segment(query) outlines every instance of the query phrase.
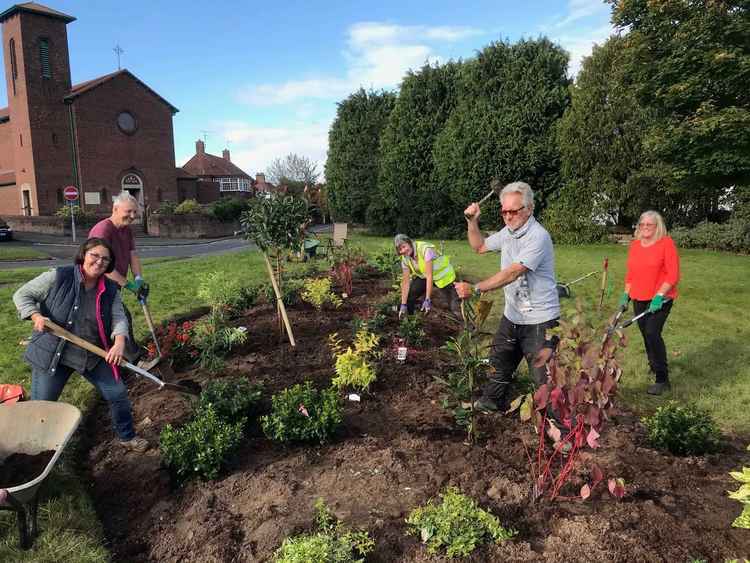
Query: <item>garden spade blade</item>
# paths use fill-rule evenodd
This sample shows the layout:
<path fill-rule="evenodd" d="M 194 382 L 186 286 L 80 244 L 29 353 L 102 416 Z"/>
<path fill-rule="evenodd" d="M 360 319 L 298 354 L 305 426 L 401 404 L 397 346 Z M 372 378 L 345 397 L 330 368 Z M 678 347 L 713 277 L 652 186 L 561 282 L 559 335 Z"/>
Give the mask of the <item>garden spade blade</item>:
<path fill-rule="evenodd" d="M 172 390 L 193 395 L 199 395 L 201 391 L 200 385 L 196 382 L 188 380 L 183 380 L 177 383 L 168 383 L 158 378 L 147 371 L 124 360 L 121 360 L 120 365 L 158 385 L 160 389 Z M 103 358 L 106 358 L 106 351 L 57 325 L 49 319 L 45 319 L 44 323 L 46 328 L 50 330 L 54 335 L 80 347 Z"/>

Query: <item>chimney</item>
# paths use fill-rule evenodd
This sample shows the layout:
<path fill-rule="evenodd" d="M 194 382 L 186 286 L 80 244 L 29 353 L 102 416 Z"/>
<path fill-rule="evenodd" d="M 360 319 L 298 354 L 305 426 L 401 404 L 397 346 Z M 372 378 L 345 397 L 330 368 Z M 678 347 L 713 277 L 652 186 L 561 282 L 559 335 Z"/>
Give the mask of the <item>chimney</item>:
<path fill-rule="evenodd" d="M 205 142 L 200 139 L 196 141 L 196 154 L 205 154 Z"/>
<path fill-rule="evenodd" d="M 228 149 L 224 149 L 222 153 L 223 159 L 227 160 L 227 161 L 231 162 L 230 156 L 230 152 Z"/>
<path fill-rule="evenodd" d="M 256 183 L 263 184 L 265 183 L 265 177 L 264 173 L 257 173 L 256 176 Z"/>

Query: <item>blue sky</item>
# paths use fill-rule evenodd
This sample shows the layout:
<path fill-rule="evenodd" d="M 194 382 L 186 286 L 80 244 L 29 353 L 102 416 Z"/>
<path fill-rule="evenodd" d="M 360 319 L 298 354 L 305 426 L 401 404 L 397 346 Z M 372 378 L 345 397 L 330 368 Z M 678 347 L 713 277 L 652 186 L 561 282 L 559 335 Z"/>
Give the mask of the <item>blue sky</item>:
<path fill-rule="evenodd" d="M 362 2 L 356 1 L 302 2 L 217 1 L 196 3 L 172 0 L 116 2 L 112 0 L 46 0 L 41 3 L 78 18 L 68 28 L 73 84 L 117 70 L 116 43 L 123 49 L 122 68 L 127 68 L 181 111 L 174 118 L 176 163 L 180 166 L 195 153 L 195 140 L 206 135 L 207 152 L 220 155 L 223 148 L 230 148 L 232 160 L 251 175 L 263 171 L 273 159 L 294 152 L 317 161 L 321 172 L 325 161 L 328 130 L 335 115 L 336 104 L 358 88 L 396 89 L 407 68 L 419 68 L 424 62 L 468 58 L 493 40 L 548 36 L 571 53 L 571 75 L 575 75 L 583 56 L 590 54 L 593 43 L 602 43 L 613 30 L 609 22 L 610 7 L 601 0 L 543 0 L 520 2 L 509 0 L 455 2 L 439 0 Z M 0 108 L 7 105 L 6 84 L 0 84 Z M 13 4 L 0 4 L 0 12 Z"/>

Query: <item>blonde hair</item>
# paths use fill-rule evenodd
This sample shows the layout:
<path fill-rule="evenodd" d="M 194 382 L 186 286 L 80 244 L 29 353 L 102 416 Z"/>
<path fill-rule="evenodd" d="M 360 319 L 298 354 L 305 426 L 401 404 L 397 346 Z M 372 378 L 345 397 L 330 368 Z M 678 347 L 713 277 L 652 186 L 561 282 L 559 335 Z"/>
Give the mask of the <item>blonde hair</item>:
<path fill-rule="evenodd" d="M 644 219 L 651 219 L 656 223 L 656 227 L 654 237 L 655 242 L 668 235 L 664 219 L 659 212 L 652 210 L 647 210 L 640 215 L 634 234 L 634 238 L 639 240 L 641 239 L 640 224 Z"/>

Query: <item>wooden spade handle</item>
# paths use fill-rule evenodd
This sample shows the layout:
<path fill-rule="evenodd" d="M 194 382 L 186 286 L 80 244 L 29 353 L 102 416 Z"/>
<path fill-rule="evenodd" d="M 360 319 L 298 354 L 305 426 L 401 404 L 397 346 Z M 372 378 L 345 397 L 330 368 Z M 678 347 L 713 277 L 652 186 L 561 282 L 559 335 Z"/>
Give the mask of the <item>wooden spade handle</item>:
<path fill-rule="evenodd" d="M 45 319 L 44 324 L 54 335 L 64 339 L 94 354 L 106 359 L 107 354 L 105 350 L 85 340 L 61 327 L 48 319 Z"/>

